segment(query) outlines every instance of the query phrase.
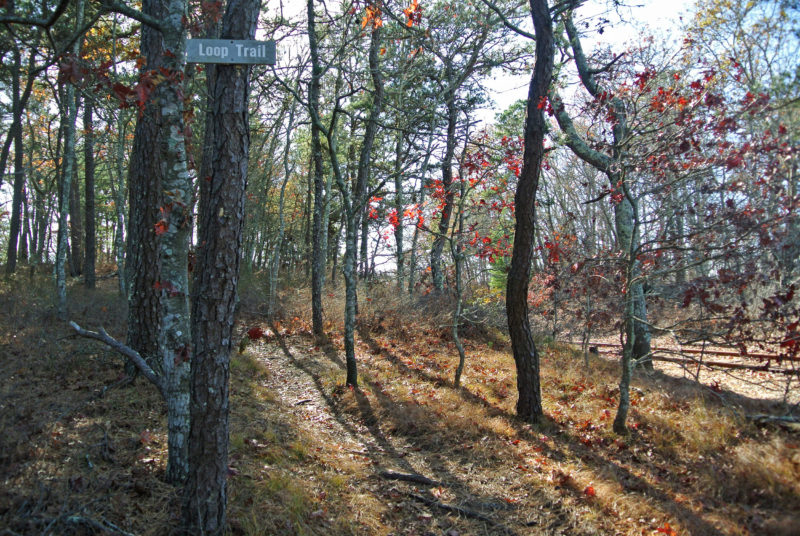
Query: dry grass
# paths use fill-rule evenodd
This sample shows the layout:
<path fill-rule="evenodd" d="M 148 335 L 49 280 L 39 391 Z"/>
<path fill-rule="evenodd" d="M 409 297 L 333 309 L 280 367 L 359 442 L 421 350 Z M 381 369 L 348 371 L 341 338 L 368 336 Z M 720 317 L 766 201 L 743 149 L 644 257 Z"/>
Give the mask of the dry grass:
<path fill-rule="evenodd" d="M 667 525 L 678 534 L 796 534 L 800 531 L 791 513 L 800 510 L 800 438 L 776 427 L 755 428 L 692 382 L 660 375 L 636 376 L 630 435 L 621 439 L 610 431 L 617 398 L 617 365 L 598 358 L 585 370 L 582 356 L 561 345 L 542 345 L 542 386 L 547 421 L 533 428 L 514 417 L 516 378 L 506 342 L 494 330 L 470 327 L 480 338 L 467 339 L 467 367 L 461 388 L 451 386 L 457 358 L 449 333 L 447 307 L 429 302 L 426 312 L 388 286 L 362 290 L 357 356 L 361 381 L 360 391 L 342 388 L 341 289 L 325 294 L 329 344 L 319 344 L 308 336 L 309 305 L 303 289 L 283 297 L 280 325 L 258 315 L 264 288 L 255 283 L 243 289 L 243 330 L 257 324 L 283 334 L 253 344 L 232 359 L 230 533 L 250 535 L 449 534 L 665 534 Z M 0 392 L 0 528 L 20 534 L 101 534 L 89 521 L 140 535 L 169 534 L 179 515 L 179 492 L 163 482 L 166 455 L 165 420 L 159 396 L 141 380 L 132 388 L 115 388 L 98 397 L 101 387 L 115 383 L 121 369 L 119 359 L 92 342 L 74 339 L 49 311 L 49 282 L 5 283 L 0 294 L 0 372 L 4 379 Z M 114 295 L 115 280 L 107 280 L 98 292 L 71 289 L 73 318 L 93 328 L 103 322 L 112 334 L 121 335 L 125 305 Z M 386 470 L 423 474 L 440 482 L 432 487 L 380 478 Z M 464 509 L 461 515 L 422 503 L 417 497 Z M 746 413 L 748 401 L 740 400 L 739 414 Z M 466 511 L 483 515 L 484 520 L 465 516 Z"/>

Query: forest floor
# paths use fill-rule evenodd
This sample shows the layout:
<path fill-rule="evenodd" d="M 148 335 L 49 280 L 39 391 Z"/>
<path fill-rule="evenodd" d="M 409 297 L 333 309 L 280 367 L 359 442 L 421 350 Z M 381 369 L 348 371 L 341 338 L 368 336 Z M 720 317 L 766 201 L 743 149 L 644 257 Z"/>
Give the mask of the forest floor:
<path fill-rule="evenodd" d="M 335 310 L 339 295 L 328 295 L 328 340 L 321 344 L 310 335 L 304 306 L 285 305 L 283 320 L 269 323 L 261 314 L 261 294 L 244 288 L 238 334 L 257 326 L 268 333 L 232 355 L 229 505 L 229 533 L 240 535 L 617 535 L 799 535 L 800 529 L 800 434 L 775 424 L 755 425 L 746 415 L 782 412 L 780 404 L 660 372 L 635 374 L 629 435 L 620 438 L 610 431 L 617 400 L 618 364 L 592 355 L 589 369 L 574 349 L 560 344 L 542 344 L 542 387 L 547 422 L 533 427 L 514 417 L 515 381 L 513 358 L 501 335 L 480 333 L 466 340 L 467 364 L 461 387 L 452 386 L 457 356 L 448 331 L 427 320 L 415 305 L 392 302 L 390 288 L 366 298 L 356 346 L 361 388 L 345 389 L 342 341 Z M 20 278 L 0 284 L 0 535 L 77 534 L 168 535 L 180 516 L 180 491 L 165 483 L 166 439 L 164 408 L 155 389 L 140 378 L 133 386 L 119 387 L 121 359 L 94 341 L 76 338 L 53 314 L 48 280 Z M 70 288 L 71 318 L 90 330 L 101 326 L 124 341 L 124 303 L 115 292 L 116 279 L 104 279 L 96 291 L 86 291 L 77 284 Z M 302 304 L 302 291 L 289 300 Z"/>

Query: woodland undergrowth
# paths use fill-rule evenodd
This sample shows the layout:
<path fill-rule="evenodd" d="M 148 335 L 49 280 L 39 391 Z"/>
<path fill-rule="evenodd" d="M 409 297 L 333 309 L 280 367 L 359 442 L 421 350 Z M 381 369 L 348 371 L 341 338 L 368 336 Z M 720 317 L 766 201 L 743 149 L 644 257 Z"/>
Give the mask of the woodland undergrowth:
<path fill-rule="evenodd" d="M 741 414 L 770 412 L 767 401 L 730 396 L 743 411 L 733 411 L 705 386 L 661 373 L 635 375 L 629 435 L 620 438 L 610 430 L 617 397 L 617 363 L 593 355 L 588 370 L 575 350 L 541 338 L 542 384 L 546 422 L 533 428 L 514 417 L 515 385 L 513 359 L 502 331 L 479 324 L 465 325 L 467 364 L 461 387 L 452 387 L 457 358 L 445 306 L 400 297 L 392 283 L 362 288 L 359 297 L 358 356 L 360 389 L 344 388 L 341 311 L 343 289 L 326 291 L 326 341 L 315 341 L 310 334 L 310 308 L 306 289 L 284 291 L 278 317 L 264 317 L 265 287 L 255 279 L 242 286 L 238 330 L 242 343 L 232 359 L 231 446 L 229 534 L 445 534 L 449 536 L 477 534 L 800 534 L 800 436 L 775 425 L 758 426 L 741 418 Z M 169 534 L 180 513 L 179 491 L 165 483 L 166 419 L 159 395 L 142 379 L 123 387 L 121 358 L 91 341 L 76 338 L 54 316 L 48 279 L 21 277 L 0 283 L 0 376 L 0 534 Z M 124 338 L 124 302 L 115 294 L 116 280 L 108 278 L 90 293 L 76 284 L 70 288 L 70 315 L 81 325 L 106 328 L 113 336 Z M 429 478 L 432 483 L 406 482 L 390 476 L 397 473 Z M 253 340 L 246 333 L 254 328 L 265 335 Z"/>

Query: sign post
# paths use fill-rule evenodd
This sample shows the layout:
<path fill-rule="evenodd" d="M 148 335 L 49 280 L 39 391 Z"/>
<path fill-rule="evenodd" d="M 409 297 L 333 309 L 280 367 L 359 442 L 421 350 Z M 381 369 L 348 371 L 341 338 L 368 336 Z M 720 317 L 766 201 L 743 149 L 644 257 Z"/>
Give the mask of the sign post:
<path fill-rule="evenodd" d="M 196 63 L 237 64 L 263 64 L 274 65 L 276 61 L 276 46 L 274 41 L 234 40 L 212 39 L 188 39 L 186 45 L 187 63 Z"/>

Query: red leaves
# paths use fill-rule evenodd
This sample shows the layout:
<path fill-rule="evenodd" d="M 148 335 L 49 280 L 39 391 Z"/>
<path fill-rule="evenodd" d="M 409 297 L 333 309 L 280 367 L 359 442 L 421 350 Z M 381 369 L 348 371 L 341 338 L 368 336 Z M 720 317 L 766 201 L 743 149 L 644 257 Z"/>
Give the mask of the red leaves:
<path fill-rule="evenodd" d="M 144 429 L 140 434 L 140 436 L 139 441 L 141 445 L 145 445 L 145 446 L 153 442 L 154 438 L 150 430 L 148 429 Z"/>
<path fill-rule="evenodd" d="M 668 536 L 678 536 L 678 534 L 675 530 L 670 527 L 669 523 L 665 522 L 663 526 L 655 529 L 655 532 L 659 534 L 665 534 Z"/>
<path fill-rule="evenodd" d="M 59 73 L 58 77 L 60 82 L 67 82 L 74 85 L 78 84 L 83 80 L 85 75 L 88 74 L 88 70 L 81 67 L 77 58 L 73 56 L 66 56 L 59 64 Z"/>
<path fill-rule="evenodd" d="M 596 492 L 592 485 L 586 487 L 583 491 L 584 495 L 588 497 L 592 498 L 596 496 Z"/>
<path fill-rule="evenodd" d="M 154 229 L 156 236 L 159 236 L 167 232 L 168 228 L 168 223 L 164 220 L 160 220 L 154 225 Z"/>
<path fill-rule="evenodd" d="M 201 8 L 204 18 L 210 23 L 216 23 L 220 21 L 222 17 L 222 2 L 219 0 L 214 1 L 201 1 Z"/>
<path fill-rule="evenodd" d="M 257 340 L 265 336 L 265 332 L 262 328 L 258 327 L 254 327 L 247 330 L 247 335 L 250 340 Z"/>
<path fill-rule="evenodd" d="M 634 84 L 641 92 L 645 88 L 650 80 L 655 77 L 656 73 L 654 68 L 651 67 L 646 69 L 642 72 L 635 75 L 634 80 Z"/>
<path fill-rule="evenodd" d="M 391 209 L 388 214 L 387 217 L 388 221 L 393 228 L 397 229 L 400 223 L 398 218 L 397 211 L 396 209 Z"/>

